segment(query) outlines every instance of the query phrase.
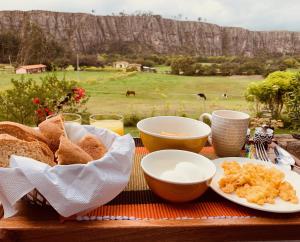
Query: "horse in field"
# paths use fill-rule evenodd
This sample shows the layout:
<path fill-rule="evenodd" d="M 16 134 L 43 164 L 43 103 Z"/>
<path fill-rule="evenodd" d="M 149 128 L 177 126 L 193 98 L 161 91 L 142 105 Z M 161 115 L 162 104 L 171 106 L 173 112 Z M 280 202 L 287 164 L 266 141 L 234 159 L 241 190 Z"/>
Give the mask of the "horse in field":
<path fill-rule="evenodd" d="M 136 95 L 135 91 L 133 91 L 127 90 L 126 95 L 127 97 L 131 95 L 135 96 Z"/>
<path fill-rule="evenodd" d="M 207 99 L 205 94 L 203 93 L 198 93 L 197 95 L 201 98 L 205 100 L 206 102 Z"/>

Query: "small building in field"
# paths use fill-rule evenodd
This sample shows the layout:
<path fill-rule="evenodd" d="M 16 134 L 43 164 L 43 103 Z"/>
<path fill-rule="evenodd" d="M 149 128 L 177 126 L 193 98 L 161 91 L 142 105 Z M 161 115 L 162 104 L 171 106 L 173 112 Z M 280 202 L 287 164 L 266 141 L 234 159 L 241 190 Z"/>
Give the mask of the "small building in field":
<path fill-rule="evenodd" d="M 114 62 L 113 65 L 114 68 L 126 69 L 128 66 L 130 64 L 126 61 L 116 61 L 118 62 Z"/>
<path fill-rule="evenodd" d="M 41 64 L 37 64 L 35 65 L 31 65 L 21 66 L 16 69 L 16 74 L 25 74 L 38 73 L 45 72 L 46 70 L 46 65 Z"/>

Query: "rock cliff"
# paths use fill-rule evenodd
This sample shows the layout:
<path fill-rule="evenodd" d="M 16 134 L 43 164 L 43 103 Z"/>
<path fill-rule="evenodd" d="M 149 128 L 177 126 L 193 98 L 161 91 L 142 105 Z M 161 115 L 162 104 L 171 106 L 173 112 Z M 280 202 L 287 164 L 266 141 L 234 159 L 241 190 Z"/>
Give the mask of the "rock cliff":
<path fill-rule="evenodd" d="M 77 13 L 68 13 L 41 11 L 0 11 L 0 33 L 7 30 L 11 30 L 20 35 L 24 34 L 25 25 L 29 23 L 34 23 L 40 27 L 46 35 L 51 37 L 75 51 L 87 53 L 95 53 L 101 51 L 112 51 L 124 53 L 131 51 L 136 52 L 171 54 L 177 54 L 182 53 L 187 54 L 210 55 L 255 55 L 259 53 L 280 54 L 300 54 L 300 32 L 278 31 L 251 31 L 242 28 L 228 27 L 223 27 L 213 24 L 191 21 L 179 21 L 163 18 L 159 16 L 97 16 L 89 14 Z"/>

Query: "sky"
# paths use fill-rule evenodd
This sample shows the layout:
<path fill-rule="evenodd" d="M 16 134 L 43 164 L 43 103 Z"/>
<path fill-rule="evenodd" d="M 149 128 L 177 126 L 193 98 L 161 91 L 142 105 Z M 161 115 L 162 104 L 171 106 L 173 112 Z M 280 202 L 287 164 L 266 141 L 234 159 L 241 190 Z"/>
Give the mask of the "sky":
<path fill-rule="evenodd" d="M 0 0 L 0 10 L 43 10 L 67 12 L 79 12 L 92 13 L 93 9 L 96 15 L 108 15 L 121 12 L 132 13 L 136 11 L 150 11 L 168 18 L 181 15 L 183 20 L 197 20 L 199 16 L 207 22 L 225 26 L 243 27 L 252 30 L 283 30 L 300 31 L 300 0 Z"/>

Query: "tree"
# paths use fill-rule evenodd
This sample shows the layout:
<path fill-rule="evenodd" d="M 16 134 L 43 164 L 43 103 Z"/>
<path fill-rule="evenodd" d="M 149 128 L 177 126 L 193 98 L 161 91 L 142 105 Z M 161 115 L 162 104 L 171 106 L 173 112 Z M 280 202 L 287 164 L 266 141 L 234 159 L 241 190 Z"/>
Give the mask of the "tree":
<path fill-rule="evenodd" d="M 283 107 L 286 94 L 292 91 L 291 84 L 294 79 L 294 74 L 291 72 L 287 72 L 277 71 L 270 74 L 266 79 L 261 82 L 251 83 L 248 87 L 245 95 L 247 100 L 253 102 L 257 102 L 265 105 L 271 112 L 273 118 L 280 118 Z"/>
<path fill-rule="evenodd" d="M 25 27 L 24 34 L 21 40 L 17 58 L 17 63 L 21 65 L 28 64 L 33 64 L 42 63 L 47 65 L 49 69 L 56 58 L 57 59 L 62 58 L 66 58 L 67 53 L 65 49 L 61 43 L 60 44 L 56 41 L 51 36 L 47 36 L 40 27 L 33 23 L 28 22 Z"/>
<path fill-rule="evenodd" d="M 193 65 L 195 62 L 193 58 L 191 57 L 185 57 L 181 56 L 181 57 L 176 58 L 172 61 L 171 68 L 171 73 L 173 74 L 177 74 L 177 75 L 182 73 L 185 75 L 194 75 L 195 73 L 195 69 L 194 71 Z"/>
<path fill-rule="evenodd" d="M 9 61 L 9 56 L 10 56 L 12 61 L 15 62 L 17 58 L 18 52 L 20 48 L 21 39 L 20 39 L 19 35 L 18 35 L 12 31 L 8 31 L 0 34 L 0 63 L 8 63 Z"/>

